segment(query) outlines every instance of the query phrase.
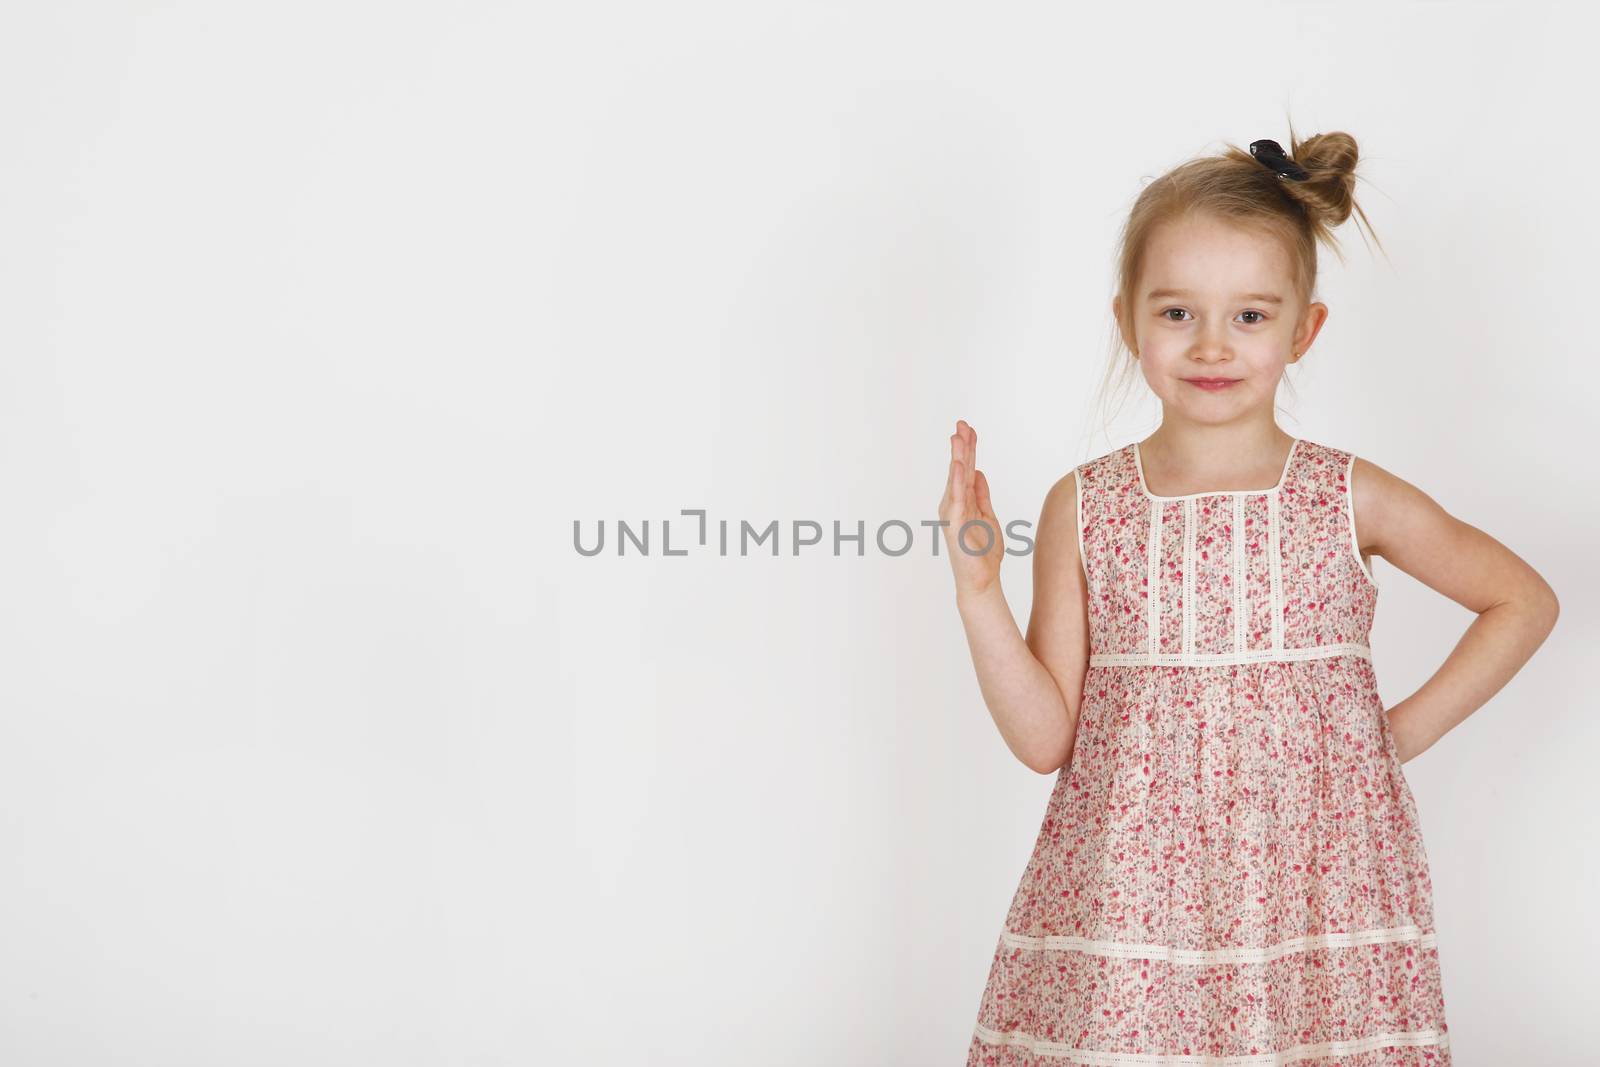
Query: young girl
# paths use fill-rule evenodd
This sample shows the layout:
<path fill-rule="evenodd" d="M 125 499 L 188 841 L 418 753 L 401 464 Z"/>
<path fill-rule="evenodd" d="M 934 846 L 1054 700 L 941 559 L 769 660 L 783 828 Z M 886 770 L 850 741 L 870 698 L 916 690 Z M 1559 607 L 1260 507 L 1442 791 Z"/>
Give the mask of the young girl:
<path fill-rule="evenodd" d="M 1356 143 L 1344 132 L 1294 139 L 1288 153 L 1270 139 L 1183 164 L 1143 190 L 1124 229 L 1114 314 L 1121 340 L 1162 406 L 1162 424 L 1147 437 L 1081 464 L 1047 493 L 1036 533 L 1033 608 L 1024 640 L 998 582 L 1004 542 L 976 456 L 976 431 L 958 421 L 941 517 L 980 691 L 1007 746 L 1030 769 L 1058 775 L 1034 849 L 1004 922 L 968 1051 L 968 1066 L 1201 1064 L 1449 1065 L 1450 1057 L 1428 868 L 1414 800 L 1400 764 L 1425 751 L 1504 686 L 1552 630 L 1559 608 L 1549 584 L 1505 545 L 1448 513 L 1420 489 L 1347 450 L 1286 434 L 1273 417 L 1283 369 L 1306 356 L 1329 311 L 1314 299 L 1318 245 L 1354 211 Z M 1368 641 L 1377 595 L 1374 555 L 1479 614 L 1448 658 L 1422 689 L 1386 712 L 1379 698 Z"/>

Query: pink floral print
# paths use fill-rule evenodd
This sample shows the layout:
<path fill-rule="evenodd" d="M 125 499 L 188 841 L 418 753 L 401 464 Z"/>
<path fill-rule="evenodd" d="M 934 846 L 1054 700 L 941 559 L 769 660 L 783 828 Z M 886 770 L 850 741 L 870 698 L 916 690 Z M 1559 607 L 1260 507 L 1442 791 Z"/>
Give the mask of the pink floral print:
<path fill-rule="evenodd" d="M 1148 492 L 1135 444 L 1078 467 L 1079 536 L 1088 588 L 1090 658 L 1075 748 L 1057 781 L 996 948 L 968 1052 L 967 1067 L 1039 1067 L 1043 1065 L 1310 1064 L 1320 1067 L 1448 1067 L 1450 1061 L 1429 872 L 1417 813 L 1378 694 L 1368 641 L 1379 588 L 1358 550 L 1349 494 L 1353 454 L 1298 438 L 1273 489 L 1158 497 Z"/>

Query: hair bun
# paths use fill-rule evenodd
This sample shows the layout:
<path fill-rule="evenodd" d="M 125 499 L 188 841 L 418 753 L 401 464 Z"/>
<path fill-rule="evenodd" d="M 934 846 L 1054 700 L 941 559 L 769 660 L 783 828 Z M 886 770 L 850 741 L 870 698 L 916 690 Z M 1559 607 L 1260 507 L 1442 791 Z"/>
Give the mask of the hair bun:
<path fill-rule="evenodd" d="M 1357 144 L 1353 137 L 1341 131 L 1314 135 L 1302 141 L 1291 138 L 1293 161 L 1308 174 L 1304 180 L 1282 183 L 1286 193 L 1298 201 L 1317 221 L 1332 229 L 1348 220 L 1355 208 L 1356 169 L 1359 159 Z"/>

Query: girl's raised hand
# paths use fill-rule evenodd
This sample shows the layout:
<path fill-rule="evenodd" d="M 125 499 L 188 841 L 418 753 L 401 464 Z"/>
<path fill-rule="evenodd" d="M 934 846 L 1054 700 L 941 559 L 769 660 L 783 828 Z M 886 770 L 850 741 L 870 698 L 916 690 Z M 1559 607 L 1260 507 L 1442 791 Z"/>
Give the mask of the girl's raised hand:
<path fill-rule="evenodd" d="M 951 459 L 945 492 L 939 504 L 939 516 L 944 523 L 943 532 L 954 573 L 958 599 L 975 596 L 986 592 L 997 583 L 1000 564 L 1004 554 L 1001 525 L 993 511 L 986 477 L 976 467 L 976 432 L 965 420 L 960 420 L 951 439 Z M 963 531 L 963 526 L 970 522 L 975 524 Z"/>

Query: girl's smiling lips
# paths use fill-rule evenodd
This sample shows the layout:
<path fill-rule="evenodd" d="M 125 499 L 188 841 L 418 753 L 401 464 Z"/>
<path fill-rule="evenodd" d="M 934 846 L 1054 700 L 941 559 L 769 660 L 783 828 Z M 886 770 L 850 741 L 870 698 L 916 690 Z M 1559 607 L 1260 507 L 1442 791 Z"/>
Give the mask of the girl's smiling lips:
<path fill-rule="evenodd" d="M 1225 389 L 1240 380 L 1232 378 L 1190 377 L 1181 380 L 1201 388 L 1214 391 Z"/>

